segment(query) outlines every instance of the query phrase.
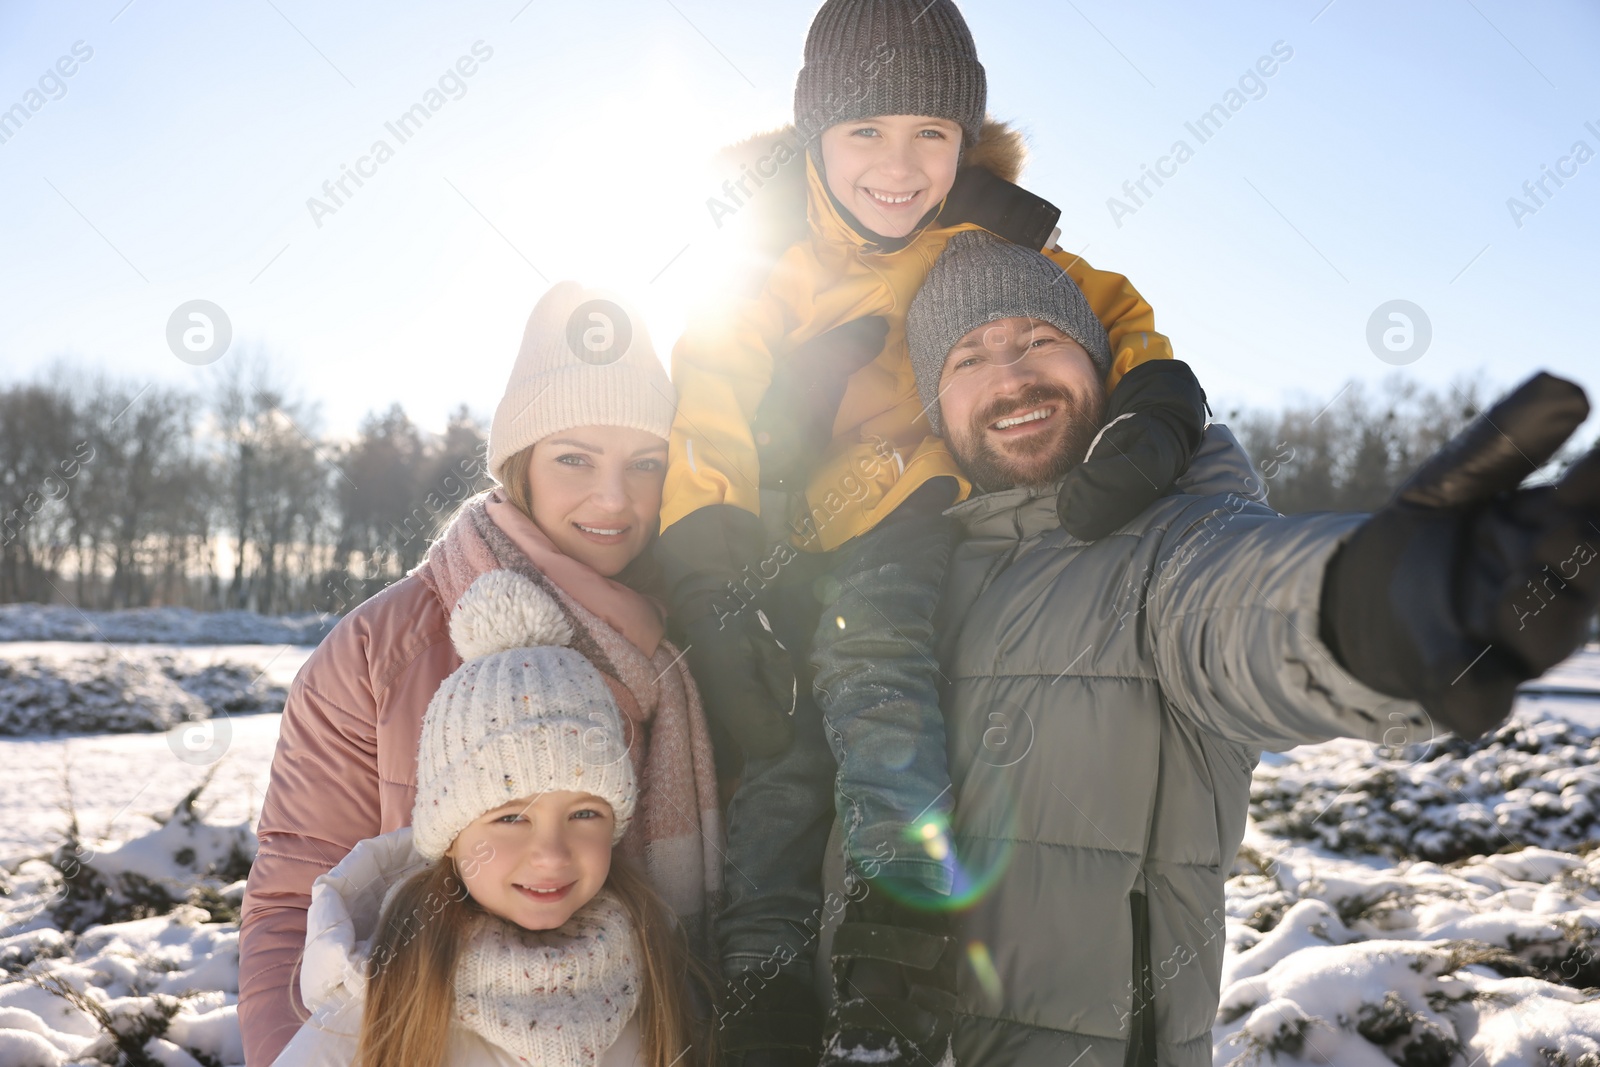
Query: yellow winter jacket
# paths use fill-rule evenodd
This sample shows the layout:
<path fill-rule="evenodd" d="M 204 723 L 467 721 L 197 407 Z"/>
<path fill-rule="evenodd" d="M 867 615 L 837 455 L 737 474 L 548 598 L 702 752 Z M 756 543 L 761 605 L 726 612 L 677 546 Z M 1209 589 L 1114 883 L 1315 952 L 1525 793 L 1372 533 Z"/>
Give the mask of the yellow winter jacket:
<path fill-rule="evenodd" d="M 971 488 L 924 414 L 906 347 L 905 318 L 909 304 L 951 236 L 977 224 L 941 225 L 938 219 L 898 251 L 880 252 L 843 219 L 808 156 L 804 161 L 805 211 L 810 233 L 782 250 L 759 292 L 736 303 L 734 313 L 692 321 L 673 350 L 672 377 L 680 398 L 671 436 L 660 528 L 664 529 L 702 507 L 726 503 L 760 514 L 758 458 L 750 424 L 773 376 L 775 362 L 802 343 L 847 322 L 867 316 L 884 316 L 889 327 L 882 353 L 848 380 L 828 448 L 817 458 L 806 489 L 809 529 L 795 523 L 794 545 L 806 551 L 829 551 L 875 526 L 926 481 L 943 476 L 956 478 L 963 499 Z M 1122 275 L 1094 270 L 1080 257 L 1053 247 L 1044 250 L 1079 286 L 1109 335 L 1113 359 L 1108 389 L 1132 366 L 1151 359 L 1173 357 L 1169 340 L 1154 329 L 1152 308 Z M 1015 183 L 1026 155 L 1020 133 L 991 120 L 965 161 Z M 753 190 L 746 210 L 771 213 L 797 210 L 798 195 L 784 196 L 782 175 Z M 783 159 L 782 139 L 796 143 L 790 130 L 749 141 L 735 151 L 760 160 Z M 755 168 L 763 177 L 776 168 L 769 164 Z M 789 169 L 798 181 L 801 168 L 797 159 Z"/>

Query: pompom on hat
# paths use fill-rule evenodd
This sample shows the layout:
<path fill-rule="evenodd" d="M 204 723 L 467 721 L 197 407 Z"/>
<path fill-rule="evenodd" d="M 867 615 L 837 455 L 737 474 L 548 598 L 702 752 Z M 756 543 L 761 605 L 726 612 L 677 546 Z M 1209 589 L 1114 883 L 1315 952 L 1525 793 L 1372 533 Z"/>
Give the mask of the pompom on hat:
<path fill-rule="evenodd" d="M 513 454 L 552 434 L 581 426 L 617 426 L 645 431 L 665 439 L 669 436 L 677 404 L 676 392 L 653 347 L 644 319 L 618 294 L 567 280 L 555 284 L 541 297 L 531 314 L 506 388 L 493 416 L 488 439 L 488 471 L 504 485 L 503 465 Z"/>
<path fill-rule="evenodd" d="M 621 714 L 602 676 L 584 656 L 568 646 L 574 634 L 559 605 L 529 578 L 505 569 L 482 573 L 461 596 L 450 618 L 450 634 L 464 663 L 441 683 L 425 712 L 418 751 L 416 796 L 412 816 L 415 848 L 430 861 L 442 856 L 462 829 L 487 812 L 515 799 L 564 790 L 590 793 L 609 802 L 615 815 L 614 842 L 622 839 L 637 804 L 637 786 Z"/>

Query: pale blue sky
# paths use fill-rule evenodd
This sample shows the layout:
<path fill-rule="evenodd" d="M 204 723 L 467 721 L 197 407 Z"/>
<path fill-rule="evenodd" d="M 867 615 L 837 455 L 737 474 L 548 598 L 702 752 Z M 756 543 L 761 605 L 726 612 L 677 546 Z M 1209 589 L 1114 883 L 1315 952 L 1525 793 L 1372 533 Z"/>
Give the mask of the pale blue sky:
<path fill-rule="evenodd" d="M 225 308 L 235 333 L 230 358 L 260 347 L 322 407 L 328 429 L 347 432 L 364 412 L 396 400 L 432 428 L 461 400 L 486 415 L 499 397 L 528 312 L 549 278 L 605 280 L 639 294 L 663 355 L 717 242 L 704 200 L 717 189 L 698 167 L 715 147 L 786 121 L 813 1 L 748 3 L 717 0 L 378 2 L 100 0 L 69 4 L 0 0 L 0 111 L 22 103 L 63 55 L 93 52 L 0 142 L 0 379 L 33 374 L 58 355 L 140 377 L 197 384 L 213 373 L 179 361 L 166 346 L 166 321 L 180 303 L 202 297 Z M 1541 366 L 1600 387 L 1592 318 L 1600 308 L 1600 158 L 1564 164 L 1570 176 L 1517 225 L 1506 203 L 1583 143 L 1600 153 L 1600 10 L 1578 0 L 1521 5 L 1502 0 L 1131 3 L 1094 0 L 1029 4 L 974 0 L 963 5 L 989 75 L 991 112 L 1028 128 L 1034 156 L 1023 183 L 1063 208 L 1063 245 L 1130 277 L 1156 308 L 1157 322 L 1219 400 L 1271 405 L 1294 393 L 1330 399 L 1347 378 L 1381 380 L 1394 371 L 1367 346 L 1368 318 L 1386 300 L 1411 300 L 1432 320 L 1432 347 L 1401 372 L 1436 386 L 1472 370 L 1504 385 Z M 491 53 L 417 134 L 402 144 L 384 129 L 479 43 Z M 1293 53 L 1205 144 L 1186 129 L 1279 42 Z M 335 212 L 315 220 L 306 203 L 383 137 L 395 150 Z M 1133 213 L 1115 219 L 1107 201 L 1184 139 L 1194 153 Z"/>

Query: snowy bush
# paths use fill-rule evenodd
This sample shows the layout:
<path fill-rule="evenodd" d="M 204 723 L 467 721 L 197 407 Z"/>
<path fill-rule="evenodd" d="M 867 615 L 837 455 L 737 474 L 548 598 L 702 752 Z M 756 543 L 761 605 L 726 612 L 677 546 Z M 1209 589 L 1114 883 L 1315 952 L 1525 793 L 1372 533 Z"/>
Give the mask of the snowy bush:
<path fill-rule="evenodd" d="M 1224 991 L 1217 1030 L 1217 1064 L 1306 1062 L 1326 1064 L 1444 1067 L 1467 1063 L 1544 1065 L 1552 1052 L 1574 1058 L 1600 1053 L 1600 1005 L 1589 995 L 1526 977 L 1503 978 L 1495 966 L 1499 953 L 1481 945 L 1378 940 L 1306 947 L 1263 974 L 1236 982 Z"/>
<path fill-rule="evenodd" d="M 1600 804 L 1600 729 L 1557 717 L 1512 717 L 1502 728 L 1472 744 L 1456 739 L 1395 749 L 1377 749 L 1363 742 L 1339 741 L 1308 748 L 1283 765 L 1258 767 L 1252 789 L 1251 814 L 1263 832 L 1318 844 L 1337 851 L 1443 862 L 1529 846 L 1570 851 L 1596 838 Z"/>
<path fill-rule="evenodd" d="M 211 714 L 209 707 L 162 672 L 119 656 L 114 650 L 100 650 L 80 658 L 46 662 L 36 658 L 0 661 L 0 734 L 15 735 L 69 732 L 123 732 L 164 730 L 181 721 L 203 719 Z"/>
<path fill-rule="evenodd" d="M 161 731 L 182 722 L 207 719 L 215 713 L 238 714 L 282 711 L 287 690 L 262 679 L 260 670 L 241 664 L 222 662 L 199 666 L 181 662 L 171 655 L 132 654 L 103 646 L 74 657 L 27 656 L 0 660 L 0 735 L 13 736 L 38 734 Z"/>
<path fill-rule="evenodd" d="M 172 657 L 156 656 L 155 661 L 165 675 L 179 685 L 185 692 L 198 699 L 214 713 L 241 714 L 275 713 L 283 710 L 287 695 L 287 688 L 263 680 L 261 671 L 254 666 L 232 662 L 214 663 L 191 668 L 176 662 Z"/>
<path fill-rule="evenodd" d="M 8 1065 L 90 1063 L 216 1067 L 244 1062 L 237 1020 L 238 912 L 256 840 L 248 825 L 208 824 L 196 805 L 206 778 L 148 833 L 115 846 L 97 850 L 81 841 L 73 819 L 65 843 L 45 858 L 30 859 L 5 872 L 0 908 L 0 1062 Z"/>
<path fill-rule="evenodd" d="M 240 893 L 255 853 L 256 840 L 248 825 L 216 826 L 205 822 L 194 804 L 209 782 L 209 775 L 166 816 L 159 818 L 157 830 L 101 852 L 83 845 L 75 820 L 68 827 L 67 840 L 52 853 L 47 863 L 60 875 L 60 886 L 50 912 L 58 929 L 79 932 L 91 925 L 164 914 L 183 902 L 202 908 L 215 922 L 238 919 L 238 899 L 226 895 Z"/>
<path fill-rule="evenodd" d="M 1227 884 L 1226 946 L 1221 1001 L 1213 1035 L 1218 1066 L 1314 1063 L 1451 1067 L 1465 1063 L 1512 1064 L 1540 1067 L 1600 1061 L 1600 989 L 1600 923 L 1600 849 L 1585 856 L 1536 848 L 1446 863 L 1408 860 L 1392 867 L 1372 856 L 1343 856 L 1320 847 L 1281 842 L 1254 828 Z"/>

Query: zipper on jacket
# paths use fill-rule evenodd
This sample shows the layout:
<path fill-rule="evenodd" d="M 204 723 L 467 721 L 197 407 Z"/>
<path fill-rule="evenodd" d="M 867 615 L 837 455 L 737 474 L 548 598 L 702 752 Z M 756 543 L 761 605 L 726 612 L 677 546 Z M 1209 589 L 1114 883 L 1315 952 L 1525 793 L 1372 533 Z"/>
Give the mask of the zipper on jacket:
<path fill-rule="evenodd" d="M 1134 976 L 1133 1009 L 1130 1019 L 1130 1036 L 1123 1067 L 1156 1067 L 1156 1035 L 1153 997 L 1154 989 L 1150 950 L 1148 903 L 1145 893 L 1139 890 L 1132 890 L 1129 897 L 1132 916 L 1133 946 L 1132 972 Z"/>

